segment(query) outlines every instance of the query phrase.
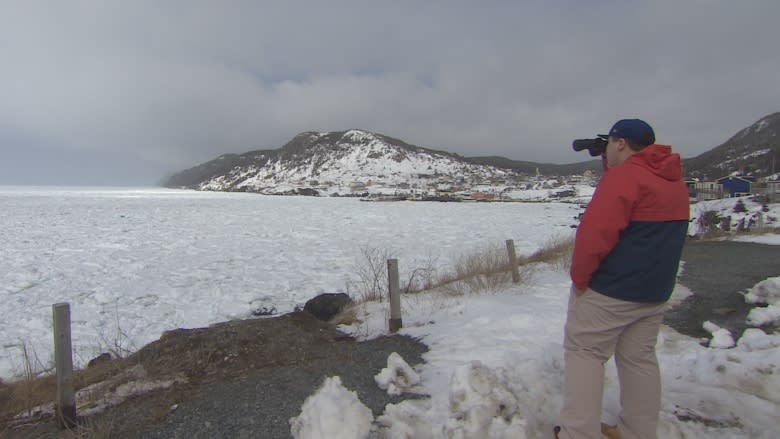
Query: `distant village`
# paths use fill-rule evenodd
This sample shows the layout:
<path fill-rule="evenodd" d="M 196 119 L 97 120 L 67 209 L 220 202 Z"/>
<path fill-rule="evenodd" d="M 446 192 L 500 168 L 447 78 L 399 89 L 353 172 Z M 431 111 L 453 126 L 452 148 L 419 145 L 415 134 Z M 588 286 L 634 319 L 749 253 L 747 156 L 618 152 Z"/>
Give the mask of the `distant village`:
<path fill-rule="evenodd" d="M 456 176 L 442 175 L 434 176 L 423 174 L 419 175 L 415 182 L 403 182 L 393 183 L 378 179 L 362 181 L 354 181 L 349 184 L 349 193 L 339 193 L 331 195 L 360 197 L 368 201 L 395 201 L 399 200 L 448 201 L 540 201 L 552 199 L 565 199 L 578 196 L 575 186 L 597 186 L 599 176 L 589 170 L 581 175 L 550 177 L 541 175 L 494 178 L 472 175 L 467 178 Z M 776 203 L 780 198 L 780 180 L 766 178 L 760 179 L 748 176 L 728 175 L 709 182 L 692 179 L 686 180 L 690 201 L 694 202 L 751 195 L 762 196 L 767 203 Z M 322 185 L 317 180 L 311 180 L 309 184 L 310 188 L 326 191 L 330 185 L 326 183 Z"/>
<path fill-rule="evenodd" d="M 389 182 L 380 178 L 363 181 L 352 181 L 348 187 L 349 193 L 331 193 L 332 196 L 346 196 L 359 197 L 366 201 L 397 201 L 401 200 L 424 201 L 546 201 L 557 198 L 564 199 L 579 195 L 574 186 L 588 186 L 595 187 L 599 176 L 588 170 L 584 174 L 562 177 L 552 177 L 539 175 L 531 176 L 521 176 L 485 177 L 477 175 L 461 176 L 419 174 L 411 181 Z M 321 183 L 312 179 L 308 186 L 320 193 L 331 191 L 334 185 L 330 182 Z"/>

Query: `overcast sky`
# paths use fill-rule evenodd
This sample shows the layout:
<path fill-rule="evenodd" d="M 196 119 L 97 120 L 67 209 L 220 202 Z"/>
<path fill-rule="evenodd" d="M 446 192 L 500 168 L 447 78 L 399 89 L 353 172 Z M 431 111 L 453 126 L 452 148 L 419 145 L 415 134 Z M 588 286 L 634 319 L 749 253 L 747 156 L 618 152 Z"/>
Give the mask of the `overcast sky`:
<path fill-rule="evenodd" d="M 392 136 L 413 144 L 467 155 L 501 155 L 516 160 L 568 163 L 589 159 L 586 153 L 571 151 L 571 140 L 603 133 L 619 118 L 640 116 L 654 126 L 659 143 L 671 144 L 684 157 L 693 157 L 722 143 L 739 130 L 780 109 L 780 25 L 780 1 L 684 0 L 638 1 L 599 0 L 543 1 L 372 0 L 284 1 L 70 1 L 0 0 L 0 184 L 76 184 L 151 185 L 172 173 L 228 153 L 277 148 L 302 131 L 332 131 L 361 128 Z"/>

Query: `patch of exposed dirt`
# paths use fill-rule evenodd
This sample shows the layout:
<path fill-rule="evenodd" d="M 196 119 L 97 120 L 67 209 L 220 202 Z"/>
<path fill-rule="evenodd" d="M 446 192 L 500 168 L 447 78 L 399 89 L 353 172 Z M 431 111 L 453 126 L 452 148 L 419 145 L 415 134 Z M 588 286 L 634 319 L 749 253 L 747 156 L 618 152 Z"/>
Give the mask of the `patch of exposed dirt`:
<path fill-rule="evenodd" d="M 126 360 L 132 364 L 141 364 L 152 379 L 164 379 L 182 376 L 192 383 L 197 383 L 229 379 L 244 375 L 248 372 L 270 367 L 293 366 L 309 363 L 326 355 L 332 343 L 354 340 L 340 332 L 332 325 L 318 320 L 306 312 L 295 312 L 275 318 L 231 321 L 217 324 L 207 328 L 181 329 L 166 332 L 160 339 L 147 345 Z"/>
<path fill-rule="evenodd" d="M 41 416 L 21 422 L 13 420 L 11 412 L 6 412 L 0 422 L 0 438 L 146 437 L 144 431 L 166 419 L 176 407 L 196 397 L 204 386 L 214 386 L 268 370 L 317 368 L 320 361 L 335 355 L 344 355 L 345 350 L 337 347 L 358 344 L 355 340 L 339 331 L 330 323 L 319 321 L 307 312 L 295 312 L 277 317 L 232 321 L 216 324 L 206 328 L 172 330 L 163 334 L 160 339 L 147 345 L 126 359 L 110 361 L 76 373 L 76 389 L 121 373 L 140 364 L 148 381 L 178 380 L 171 387 L 131 397 L 120 404 L 88 418 L 80 419 L 79 433 L 58 430 L 51 416 Z M 0 404 L 12 398 L 11 386 L 0 383 Z M 54 395 L 53 381 L 48 379 L 49 394 Z M 349 363 L 350 359 L 348 355 L 336 361 Z"/>

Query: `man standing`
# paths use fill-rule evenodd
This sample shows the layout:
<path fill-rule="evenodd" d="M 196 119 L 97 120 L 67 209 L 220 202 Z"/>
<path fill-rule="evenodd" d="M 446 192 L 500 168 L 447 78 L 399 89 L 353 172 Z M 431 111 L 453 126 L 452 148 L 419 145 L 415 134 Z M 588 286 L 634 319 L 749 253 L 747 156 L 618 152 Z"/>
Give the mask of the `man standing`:
<path fill-rule="evenodd" d="M 661 396 L 660 374 L 655 352 L 655 346 L 666 303 L 672 292 L 687 231 L 689 214 L 688 193 L 682 177 L 680 156 L 671 152 L 671 147 L 656 144 L 653 129 L 644 121 L 637 119 L 622 119 L 611 128 L 603 157 L 606 169 L 583 216 L 577 232 L 571 270 L 572 283 L 565 329 L 565 369 L 564 400 L 560 427 L 555 430 L 560 439 L 600 439 L 604 372 L 604 364 L 614 353 L 620 384 L 621 413 L 617 427 L 608 427 L 610 434 L 623 439 L 656 439 Z"/>

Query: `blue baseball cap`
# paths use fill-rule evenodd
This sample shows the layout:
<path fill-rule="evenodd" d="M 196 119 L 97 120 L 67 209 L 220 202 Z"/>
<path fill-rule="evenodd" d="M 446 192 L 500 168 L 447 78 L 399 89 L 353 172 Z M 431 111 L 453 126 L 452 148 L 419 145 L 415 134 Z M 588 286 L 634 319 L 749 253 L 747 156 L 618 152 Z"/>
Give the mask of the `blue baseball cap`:
<path fill-rule="evenodd" d="M 629 139 L 641 145 L 649 145 L 655 143 L 655 136 L 652 127 L 644 121 L 639 119 L 622 119 L 615 123 L 610 130 L 608 135 L 600 135 Z"/>

